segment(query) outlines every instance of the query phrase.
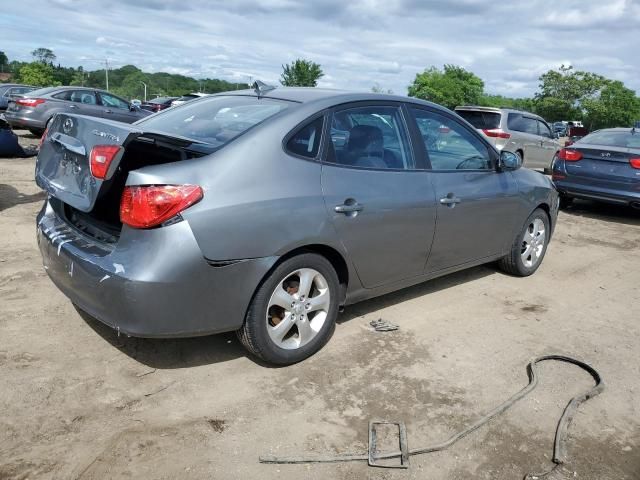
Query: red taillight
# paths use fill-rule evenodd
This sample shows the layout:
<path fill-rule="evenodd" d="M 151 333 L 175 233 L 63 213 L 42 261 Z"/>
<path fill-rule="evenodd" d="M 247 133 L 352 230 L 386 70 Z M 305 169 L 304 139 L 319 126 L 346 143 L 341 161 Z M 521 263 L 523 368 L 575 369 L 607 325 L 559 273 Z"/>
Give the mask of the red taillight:
<path fill-rule="evenodd" d="M 499 138 L 508 139 L 512 136 L 509 133 L 505 132 L 501 129 L 497 128 L 499 129 L 484 129 L 482 130 L 485 135 L 492 138 Z"/>
<path fill-rule="evenodd" d="M 558 157 L 559 159 L 572 162 L 581 160 L 583 157 L 582 153 L 576 150 L 568 149 L 564 149 L 564 148 L 560 150 Z"/>
<path fill-rule="evenodd" d="M 629 161 L 630 165 L 634 168 L 636 169 L 640 169 L 640 157 L 635 157 L 637 158 L 631 158 Z"/>
<path fill-rule="evenodd" d="M 174 217 L 185 209 L 201 200 L 203 196 L 203 191 L 201 187 L 196 185 L 150 185 L 146 186 L 127 186 L 123 193 L 120 206 L 120 219 L 122 223 L 135 228 L 149 228 L 157 226 Z"/>
<path fill-rule="evenodd" d="M 44 131 L 39 142 L 39 143 L 38 147 L 41 148 L 45 140 L 48 133 L 48 126 L 47 126 Z"/>
<path fill-rule="evenodd" d="M 15 104 L 27 107 L 36 107 L 41 104 L 45 103 L 45 99 L 37 98 L 20 98 L 15 100 Z"/>
<path fill-rule="evenodd" d="M 93 176 L 99 179 L 105 179 L 110 165 L 114 158 L 120 151 L 121 147 L 117 145 L 95 145 L 90 152 L 90 169 Z"/>
<path fill-rule="evenodd" d="M 560 173 L 552 172 L 552 180 L 561 180 L 566 178 L 566 176 L 565 175 Z"/>

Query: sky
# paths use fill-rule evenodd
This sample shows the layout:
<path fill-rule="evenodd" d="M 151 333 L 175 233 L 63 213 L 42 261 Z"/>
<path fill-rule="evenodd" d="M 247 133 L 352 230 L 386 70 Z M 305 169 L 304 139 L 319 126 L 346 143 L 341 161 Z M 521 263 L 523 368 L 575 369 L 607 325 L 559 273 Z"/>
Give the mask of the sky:
<path fill-rule="evenodd" d="M 248 83 L 250 78 L 277 84 L 284 64 L 301 57 L 320 63 L 325 74 L 318 86 L 355 90 L 370 90 L 374 84 L 403 96 L 416 74 L 431 66 L 460 65 L 483 79 L 486 92 L 514 97 L 529 96 L 536 92 L 539 74 L 563 64 L 616 79 L 640 93 L 640 0 L 535 0 L 496 2 L 481 0 L 263 0 L 256 2 L 245 0 L 0 0 L 0 48 L 12 60 L 31 61 L 30 51 L 41 46 L 52 49 L 62 65 L 98 69 L 106 57 L 114 67 L 133 64 L 149 72 L 162 71 Z"/>

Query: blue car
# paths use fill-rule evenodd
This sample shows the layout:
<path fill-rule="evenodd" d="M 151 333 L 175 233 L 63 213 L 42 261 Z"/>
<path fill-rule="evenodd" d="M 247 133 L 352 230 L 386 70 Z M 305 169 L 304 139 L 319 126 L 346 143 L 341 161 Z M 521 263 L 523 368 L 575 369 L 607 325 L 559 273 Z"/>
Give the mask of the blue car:
<path fill-rule="evenodd" d="M 568 148 L 562 149 L 552 167 L 552 178 L 560 195 L 560 207 L 567 207 L 574 198 L 579 198 L 624 205 L 640 208 L 640 121 L 635 128 L 614 128 L 598 130 L 582 138 Z"/>

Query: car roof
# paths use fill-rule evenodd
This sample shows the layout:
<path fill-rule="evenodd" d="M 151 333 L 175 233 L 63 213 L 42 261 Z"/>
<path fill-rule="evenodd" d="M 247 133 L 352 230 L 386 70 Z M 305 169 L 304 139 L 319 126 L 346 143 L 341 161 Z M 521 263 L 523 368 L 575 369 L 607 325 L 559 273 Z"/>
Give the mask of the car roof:
<path fill-rule="evenodd" d="M 304 104 L 325 102 L 334 104 L 361 101 L 390 101 L 403 102 L 429 106 L 435 109 L 448 112 L 451 111 L 437 104 L 412 97 L 394 95 L 368 92 L 361 92 L 337 89 L 313 87 L 278 87 L 262 93 L 259 97 L 295 102 Z M 255 90 L 251 89 L 246 89 L 219 93 L 214 95 L 227 95 L 258 96 Z"/>

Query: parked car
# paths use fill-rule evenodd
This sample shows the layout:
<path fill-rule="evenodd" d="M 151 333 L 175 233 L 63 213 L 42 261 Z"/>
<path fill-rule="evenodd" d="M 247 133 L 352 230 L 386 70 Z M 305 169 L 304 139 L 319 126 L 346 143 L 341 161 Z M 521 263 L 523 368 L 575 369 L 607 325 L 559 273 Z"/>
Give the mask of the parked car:
<path fill-rule="evenodd" d="M 640 129 L 618 128 L 610 128 L 596 131 L 580 139 L 568 148 L 562 149 L 553 166 L 552 177 L 560 196 L 562 207 L 569 206 L 574 198 L 581 198 L 617 204 L 624 204 L 640 208 Z"/>
<path fill-rule="evenodd" d="M 540 117 L 531 113 L 512 109 L 470 106 L 456 107 L 455 111 L 483 134 L 499 150 L 504 150 L 515 153 L 521 158 L 525 167 L 549 169 L 553 161 L 561 147 L 547 123 Z"/>
<path fill-rule="evenodd" d="M 45 136 L 36 164 L 36 181 L 49 195 L 37 219 L 38 242 L 48 276 L 80 309 L 126 335 L 149 337 L 193 336 L 236 330 L 244 346 L 256 356 L 274 364 L 289 364 L 302 360 L 320 349 L 330 337 L 341 307 L 472 266 L 495 261 L 511 275 L 530 276 L 540 266 L 556 222 L 558 197 L 548 177 L 521 167 L 516 154 L 498 150 L 458 115 L 440 106 L 413 98 L 310 88 L 279 88 L 268 91 L 240 91 L 210 96 L 159 113 L 131 125 L 65 113 L 56 116 Z M 446 142 L 431 141 L 446 134 Z"/>
<path fill-rule="evenodd" d="M 150 111 L 155 113 L 159 111 L 170 107 L 173 101 L 177 99 L 177 97 L 160 97 L 153 99 L 143 103 L 141 106 L 142 109 Z"/>
<path fill-rule="evenodd" d="M 208 94 L 206 94 L 197 92 L 195 93 L 187 94 L 180 97 L 176 99 L 171 102 L 171 106 L 178 106 L 201 97 L 208 96 Z"/>
<path fill-rule="evenodd" d="M 567 125 L 563 122 L 554 122 L 552 126 L 553 128 L 553 133 L 558 137 L 562 137 L 566 135 Z"/>
<path fill-rule="evenodd" d="M 66 112 L 115 120 L 120 122 L 131 123 L 151 114 L 150 112 L 142 110 L 123 99 L 108 92 L 96 89 L 73 86 L 69 87 L 49 87 L 31 91 L 19 97 L 11 99 L 5 115 L 6 119 L 13 128 L 20 128 L 27 129 L 36 136 L 41 136 L 54 114 Z"/>
<path fill-rule="evenodd" d="M 3 111 L 7 109 L 9 100 L 14 96 L 23 94 L 33 90 L 37 87 L 30 86 L 17 84 L 0 84 L 0 111 Z"/>

